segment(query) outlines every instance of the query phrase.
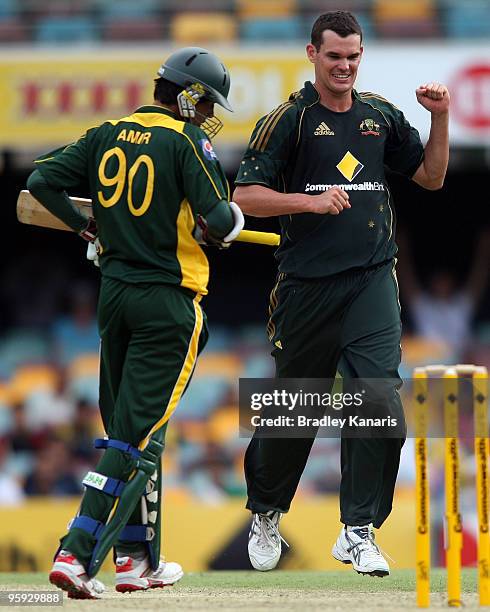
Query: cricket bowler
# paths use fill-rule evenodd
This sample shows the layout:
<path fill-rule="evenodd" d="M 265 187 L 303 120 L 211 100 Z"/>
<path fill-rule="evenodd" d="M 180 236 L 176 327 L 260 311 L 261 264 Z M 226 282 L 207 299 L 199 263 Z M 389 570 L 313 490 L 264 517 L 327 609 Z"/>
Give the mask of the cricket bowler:
<path fill-rule="evenodd" d="M 315 79 L 257 123 L 237 174 L 234 198 L 246 214 L 259 217 L 279 216 L 282 240 L 276 255 L 279 271 L 276 284 L 271 294 L 268 330 L 278 378 L 334 378 L 338 369 L 346 384 L 357 379 L 386 379 L 393 382 L 389 397 L 390 416 L 405 424 L 398 388 L 402 384 L 399 376 L 401 327 L 395 265 L 396 247 L 393 203 L 385 176 L 385 165 L 431 191 L 442 187 L 448 163 L 448 132 L 449 92 L 443 84 L 425 83 L 415 90 L 417 100 L 431 115 L 430 137 L 424 148 L 418 133 L 408 122 L 400 109 L 376 93 L 355 91 L 354 86 L 363 51 L 361 26 L 350 12 L 335 11 L 322 14 L 316 21 L 305 53 L 314 67 Z M 331 553 L 340 563 L 350 564 L 357 572 L 381 577 L 389 574 L 389 566 L 375 542 L 373 528 L 379 528 L 390 515 L 405 427 L 398 438 L 341 437 L 340 521 L 344 524 Z M 248 489 L 247 508 L 253 513 L 248 550 L 253 567 L 262 571 L 274 569 L 280 558 L 282 545 L 278 526 L 282 514 L 288 512 L 315 438 L 252 438 L 246 453 L 245 470 Z"/>

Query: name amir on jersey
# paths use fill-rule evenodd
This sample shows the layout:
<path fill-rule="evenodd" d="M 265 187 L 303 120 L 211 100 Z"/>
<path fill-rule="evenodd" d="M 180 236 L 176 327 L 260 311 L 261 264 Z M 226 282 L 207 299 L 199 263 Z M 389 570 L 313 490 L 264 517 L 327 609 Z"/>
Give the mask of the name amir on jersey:
<path fill-rule="evenodd" d="M 135 144 L 149 144 L 151 137 L 151 132 L 141 132 L 139 131 L 122 129 L 117 136 L 117 140 L 123 140 L 123 141 Z"/>

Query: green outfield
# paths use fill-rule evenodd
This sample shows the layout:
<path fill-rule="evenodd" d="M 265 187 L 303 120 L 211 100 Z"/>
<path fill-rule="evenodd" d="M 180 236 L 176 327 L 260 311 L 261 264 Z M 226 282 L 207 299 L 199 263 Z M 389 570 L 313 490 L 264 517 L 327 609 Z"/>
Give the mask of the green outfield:
<path fill-rule="evenodd" d="M 130 609 L 143 610 L 156 610 L 162 608 L 166 610 L 256 610 L 307 611 L 325 609 L 348 610 L 415 610 L 414 571 L 396 569 L 391 576 L 383 579 L 360 576 L 351 571 L 326 572 L 278 571 L 265 573 L 253 572 L 208 572 L 188 574 L 174 587 L 129 595 L 120 595 L 113 590 L 114 578 L 113 574 L 101 574 L 100 578 L 108 587 L 101 601 L 73 601 L 65 599 L 64 606 L 74 610 L 88 610 L 97 607 L 106 610 Z M 0 577 L 0 590 L 52 589 L 45 574 L 35 573 L 2 573 Z M 476 580 L 476 570 L 464 570 L 462 575 L 463 599 L 466 611 L 477 609 Z M 432 570 L 432 608 L 437 609 L 446 607 L 445 596 L 445 570 Z"/>

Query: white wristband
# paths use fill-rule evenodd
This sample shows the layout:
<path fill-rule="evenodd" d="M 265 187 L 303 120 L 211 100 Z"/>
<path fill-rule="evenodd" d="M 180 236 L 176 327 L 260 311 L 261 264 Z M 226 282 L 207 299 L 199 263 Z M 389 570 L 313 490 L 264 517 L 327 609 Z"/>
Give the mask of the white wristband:
<path fill-rule="evenodd" d="M 239 234 L 244 226 L 244 217 L 242 212 L 238 205 L 235 202 L 231 201 L 229 203 L 233 215 L 234 221 L 234 226 L 230 232 L 221 240 L 226 243 L 231 242 L 236 239 Z"/>

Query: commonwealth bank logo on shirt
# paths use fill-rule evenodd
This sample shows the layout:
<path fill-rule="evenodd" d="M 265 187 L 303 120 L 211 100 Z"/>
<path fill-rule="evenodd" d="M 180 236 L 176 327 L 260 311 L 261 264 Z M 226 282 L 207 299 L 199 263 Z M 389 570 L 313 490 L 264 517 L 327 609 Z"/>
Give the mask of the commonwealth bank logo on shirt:
<path fill-rule="evenodd" d="M 335 133 L 329 127 L 325 122 L 323 122 L 319 124 L 314 133 L 315 136 L 333 136 Z"/>
<path fill-rule="evenodd" d="M 356 176 L 361 172 L 364 166 L 357 158 L 348 151 L 337 165 L 336 167 L 345 178 L 350 181 L 353 181 Z"/>
<path fill-rule="evenodd" d="M 209 140 L 205 139 L 198 141 L 202 148 L 203 153 L 205 158 L 211 161 L 216 160 L 218 159 Z"/>

